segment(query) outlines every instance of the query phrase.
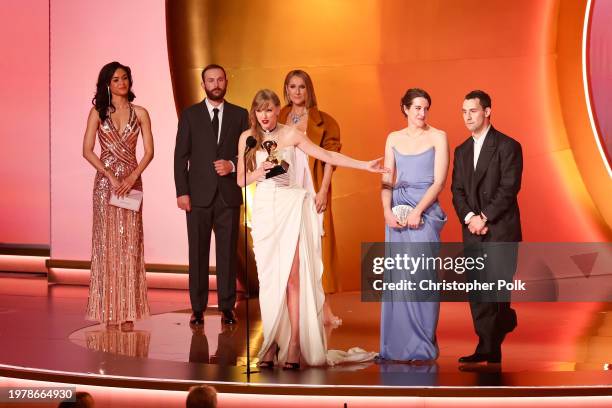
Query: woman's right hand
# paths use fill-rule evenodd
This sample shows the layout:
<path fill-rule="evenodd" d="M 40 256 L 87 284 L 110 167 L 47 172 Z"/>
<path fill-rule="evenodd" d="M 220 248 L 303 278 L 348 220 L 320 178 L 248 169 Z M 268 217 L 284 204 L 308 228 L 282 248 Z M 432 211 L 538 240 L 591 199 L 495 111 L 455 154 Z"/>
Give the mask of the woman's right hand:
<path fill-rule="evenodd" d="M 402 225 L 397 218 L 394 213 L 390 210 L 385 210 L 384 215 L 386 225 L 392 228 L 402 228 L 406 225 Z"/>
<path fill-rule="evenodd" d="M 391 172 L 391 170 L 390 169 L 383 166 L 383 157 L 380 157 L 380 158 L 373 160 L 365 162 L 365 167 L 364 169 L 370 172 L 386 174 Z"/>
<path fill-rule="evenodd" d="M 105 175 L 109 180 L 111 184 L 114 193 L 115 192 L 116 192 L 119 187 L 121 186 L 121 182 L 119 180 L 114 174 L 107 170 L 107 171 L 104 172 Z"/>
<path fill-rule="evenodd" d="M 256 170 L 257 173 L 258 171 L 258 179 L 263 178 L 274 166 L 275 168 L 275 164 L 272 163 L 266 160 L 265 162 L 264 160 Z"/>

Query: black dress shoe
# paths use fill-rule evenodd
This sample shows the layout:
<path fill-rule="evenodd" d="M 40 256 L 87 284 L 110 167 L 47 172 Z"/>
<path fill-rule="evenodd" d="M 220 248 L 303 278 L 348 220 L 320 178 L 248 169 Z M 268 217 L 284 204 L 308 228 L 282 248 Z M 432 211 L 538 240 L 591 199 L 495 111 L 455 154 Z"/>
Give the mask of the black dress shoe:
<path fill-rule="evenodd" d="M 230 311 L 223 311 L 222 319 L 222 323 L 225 324 L 231 325 L 236 323 L 237 321 L 235 314 L 232 310 L 228 310 Z"/>
<path fill-rule="evenodd" d="M 204 325 L 203 314 L 202 312 L 198 313 L 195 312 L 191 315 L 189 323 L 191 326 L 195 326 Z"/>
<path fill-rule="evenodd" d="M 501 353 L 474 353 L 474 354 L 467 356 L 460 357 L 458 360 L 459 363 L 479 363 L 483 362 L 492 363 L 501 363 Z"/>

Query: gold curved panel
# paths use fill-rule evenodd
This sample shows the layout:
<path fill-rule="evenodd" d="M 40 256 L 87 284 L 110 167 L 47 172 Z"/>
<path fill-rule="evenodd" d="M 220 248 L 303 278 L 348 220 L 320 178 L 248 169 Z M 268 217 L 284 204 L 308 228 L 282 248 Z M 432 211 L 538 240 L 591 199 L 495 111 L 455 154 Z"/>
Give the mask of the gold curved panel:
<path fill-rule="evenodd" d="M 494 97 L 494 124 L 522 142 L 525 159 L 523 186 L 519 198 L 526 241 L 598 241 L 610 236 L 611 215 L 599 198 L 607 185 L 588 176 L 590 162 L 584 140 L 594 141 L 588 127 L 583 124 L 584 96 L 581 87 L 579 43 L 585 0 L 541 0 L 489 1 L 486 7 L 473 7 L 472 1 L 360 0 L 319 0 L 253 1 L 226 0 L 222 2 L 177 0 L 167 2 L 168 46 L 178 111 L 203 97 L 198 70 L 211 61 L 225 66 L 229 82 L 227 99 L 246 107 L 257 90 L 267 87 L 281 94 L 283 77 L 290 69 L 305 68 L 314 80 L 320 109 L 331 114 L 340 124 L 343 152 L 364 159 L 382 155 L 387 133 L 405 126 L 398 102 L 407 88 L 417 86 L 425 89 L 433 96 L 430 124 L 446 131 L 452 150 L 469 136 L 461 120 L 460 107 L 464 95 L 471 89 L 484 88 Z M 384 240 L 384 225 L 381 208 L 378 176 L 338 168 L 333 179 L 333 206 L 337 241 L 340 287 L 344 290 L 359 290 L 360 243 Z M 460 241 L 460 224 L 453 212 L 449 188 L 441 193 L 440 202 L 450 219 L 441 236 L 444 241 Z"/>
<path fill-rule="evenodd" d="M 166 0 L 166 26 L 169 61 L 176 108 L 178 112 L 203 98 L 201 87 L 197 84 L 201 83 L 201 69 L 211 62 L 210 37 L 210 24 L 211 0 Z"/>
<path fill-rule="evenodd" d="M 609 196 L 612 191 L 612 183 L 601 157 L 591 126 L 587 109 L 587 100 L 584 92 L 582 50 L 583 33 L 588 0 L 563 0 L 560 2 L 557 33 L 557 48 L 558 58 L 557 63 L 558 83 L 562 114 L 571 151 L 571 161 L 562 166 L 561 173 L 570 174 L 567 180 L 574 184 L 584 184 L 588 193 L 588 198 L 580 195 L 575 198 L 584 202 L 584 206 L 592 215 L 594 222 L 600 224 L 607 233 L 608 238 L 612 238 L 612 201 Z M 571 168 L 577 166 L 578 173 Z"/>

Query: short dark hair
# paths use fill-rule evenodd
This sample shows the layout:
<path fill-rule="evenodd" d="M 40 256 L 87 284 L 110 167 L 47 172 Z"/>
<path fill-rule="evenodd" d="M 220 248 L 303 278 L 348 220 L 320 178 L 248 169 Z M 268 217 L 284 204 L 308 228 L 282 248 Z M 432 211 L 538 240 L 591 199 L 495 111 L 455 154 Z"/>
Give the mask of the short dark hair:
<path fill-rule="evenodd" d="M 470 92 L 465 96 L 465 100 L 474 99 L 478 99 L 480 104 L 483 109 L 490 108 L 491 108 L 492 105 L 490 96 L 485 92 L 481 90 L 474 90 Z"/>
<path fill-rule="evenodd" d="M 194 386 L 190 388 L 186 401 L 186 408 L 215 408 L 217 405 L 217 394 L 215 388 L 211 386 L 205 385 L 200 385 L 198 386 Z"/>
<path fill-rule="evenodd" d="M 57 408 L 88 408 L 94 406 L 90 404 L 94 402 L 92 395 L 87 392 L 81 392 L 75 392 L 75 401 L 64 401 L 59 404 Z"/>
<path fill-rule="evenodd" d="M 217 64 L 209 64 L 203 69 L 201 75 L 202 81 L 204 81 L 205 72 L 211 69 L 218 69 L 222 70 L 225 78 L 227 78 L 226 72 L 224 68 L 221 66 Z"/>
<path fill-rule="evenodd" d="M 409 88 L 401 99 L 400 108 L 402 113 L 405 117 L 407 115 L 404 111 L 404 106 L 409 109 L 412 104 L 413 100 L 418 97 L 425 98 L 428 102 L 428 103 L 431 108 L 431 98 L 429 94 L 425 90 L 418 88 Z"/>

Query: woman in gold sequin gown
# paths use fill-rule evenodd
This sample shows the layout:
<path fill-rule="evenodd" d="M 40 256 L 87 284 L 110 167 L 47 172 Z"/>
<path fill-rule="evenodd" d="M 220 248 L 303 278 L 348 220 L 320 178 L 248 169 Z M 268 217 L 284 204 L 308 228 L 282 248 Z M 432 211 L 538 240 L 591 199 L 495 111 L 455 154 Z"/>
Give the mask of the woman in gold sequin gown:
<path fill-rule="evenodd" d="M 134 211 L 109 205 L 111 193 L 121 196 L 127 195 L 131 189 L 142 190 L 141 174 L 153 158 L 153 140 L 149 115 L 145 109 L 130 102 L 135 98 L 132 89 L 131 69 L 117 62 L 111 62 L 103 67 L 98 78 L 96 95 L 92 101 L 94 105 L 89 114 L 83 145 L 83 156 L 97 171 L 94 182 L 93 197 L 93 222 L 90 288 L 86 314 L 87 319 L 113 325 L 122 324 L 122 328 L 130 328 L 134 321 L 149 315 L 145 274 L 142 215 L 142 209 Z M 144 155 L 139 163 L 136 159 L 135 152 L 139 133 L 143 137 Z M 98 157 L 94 151 L 97 134 L 102 153 Z"/>

